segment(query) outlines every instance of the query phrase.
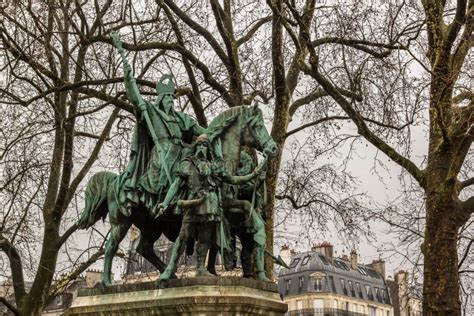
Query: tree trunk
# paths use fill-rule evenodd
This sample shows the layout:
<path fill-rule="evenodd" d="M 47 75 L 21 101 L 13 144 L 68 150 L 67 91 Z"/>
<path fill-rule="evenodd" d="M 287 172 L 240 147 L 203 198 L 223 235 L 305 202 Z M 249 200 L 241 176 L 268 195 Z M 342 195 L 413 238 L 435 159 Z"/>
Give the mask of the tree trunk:
<path fill-rule="evenodd" d="M 425 238 L 423 246 L 424 260 L 423 310 L 424 315 L 460 315 L 461 306 L 459 296 L 458 258 L 457 247 L 457 234 L 459 227 L 453 217 L 455 210 L 439 205 L 436 201 L 438 196 L 428 196 L 427 207 L 427 218 L 425 230 Z"/>
<path fill-rule="evenodd" d="M 266 227 L 265 225 L 266 239 L 266 249 L 273 252 L 274 240 L 274 220 L 275 198 L 277 186 L 278 175 L 284 141 L 282 145 L 278 143 L 280 149 L 276 157 L 274 157 L 269 161 L 268 166 L 268 170 L 266 179 L 267 195 L 267 204 L 265 205 Z M 273 275 L 273 267 L 274 269 L 273 259 L 267 256 L 265 258 L 265 270 L 267 274 L 268 278 L 272 279 Z"/>
<path fill-rule="evenodd" d="M 43 309 L 46 305 L 46 301 L 54 276 L 58 252 L 57 248 L 58 232 L 59 232 L 58 225 L 50 220 L 45 220 L 45 227 L 43 239 L 43 246 L 36 276 L 29 293 L 22 301 L 19 311 L 22 316 L 40 315 Z"/>

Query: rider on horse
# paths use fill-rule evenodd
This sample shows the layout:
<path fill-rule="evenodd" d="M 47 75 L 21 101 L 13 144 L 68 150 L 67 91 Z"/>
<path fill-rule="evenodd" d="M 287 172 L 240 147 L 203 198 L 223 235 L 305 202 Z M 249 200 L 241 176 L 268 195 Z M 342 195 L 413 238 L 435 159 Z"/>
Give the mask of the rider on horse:
<path fill-rule="evenodd" d="M 157 84 L 157 97 L 155 102 L 149 102 L 143 99 L 140 93 L 130 65 L 125 57 L 123 47 L 118 34 L 114 33 L 111 36 L 122 58 L 125 82 L 128 98 L 135 106 L 137 110 L 137 122 L 132 139 L 130 160 L 119 182 L 119 203 L 123 214 L 129 216 L 131 207 L 137 206 L 141 202 L 151 211 L 164 197 L 166 190 L 174 180 L 174 170 L 177 164 L 183 157 L 183 149 L 192 142 L 192 138 L 206 132 L 201 126 L 187 114 L 175 110 L 173 106 L 173 96 L 175 88 L 172 75 L 164 75 Z"/>

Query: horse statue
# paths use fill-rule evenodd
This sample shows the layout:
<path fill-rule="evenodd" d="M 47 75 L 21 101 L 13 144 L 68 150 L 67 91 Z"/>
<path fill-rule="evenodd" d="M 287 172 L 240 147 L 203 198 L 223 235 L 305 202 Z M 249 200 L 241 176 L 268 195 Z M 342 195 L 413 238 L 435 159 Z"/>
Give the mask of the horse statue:
<path fill-rule="evenodd" d="M 162 273 L 167 267 L 155 253 L 153 247 L 156 240 L 163 234 L 171 241 L 175 241 L 179 233 L 182 217 L 181 215 L 166 213 L 156 218 L 153 211 L 143 203 L 131 208 L 129 216 L 120 211 L 120 205 L 116 188 L 120 187 L 118 183 L 120 176 L 110 172 L 99 172 L 91 177 L 86 187 L 86 205 L 77 223 L 79 228 L 86 229 L 92 226 L 100 219 L 104 219 L 108 214 L 111 227 L 111 233 L 107 240 L 105 249 L 104 272 L 102 280 L 106 286 L 111 284 L 111 268 L 113 259 L 120 243 L 133 223 L 140 231 L 140 238 L 135 250 L 151 263 Z M 276 154 L 278 147 L 266 129 L 264 124 L 262 112 L 257 106 L 239 106 L 225 110 L 212 120 L 207 130 L 214 151 L 217 157 L 221 157 L 229 174 L 235 174 L 238 167 L 243 146 L 247 146 L 255 149 L 267 156 L 272 156 Z M 248 201 L 238 202 L 233 194 L 229 192 L 223 198 L 223 206 L 229 208 L 240 206 L 242 203 L 248 205 Z"/>

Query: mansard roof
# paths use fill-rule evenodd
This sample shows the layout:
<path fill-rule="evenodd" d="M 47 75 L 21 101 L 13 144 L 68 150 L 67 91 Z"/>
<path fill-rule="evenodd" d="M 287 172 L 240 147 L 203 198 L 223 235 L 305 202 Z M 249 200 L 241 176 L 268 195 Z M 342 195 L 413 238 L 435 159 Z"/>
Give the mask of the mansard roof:
<path fill-rule="evenodd" d="M 281 295 L 286 296 L 298 295 L 315 292 L 328 292 L 340 295 L 387 304 L 390 304 L 390 295 L 386 282 L 380 274 L 368 265 L 358 264 L 355 269 L 351 267 L 350 261 L 340 258 L 334 258 L 331 260 L 318 252 L 312 251 L 301 253 L 293 257 L 290 264 L 290 269 L 281 269 L 279 273 L 279 291 Z"/>

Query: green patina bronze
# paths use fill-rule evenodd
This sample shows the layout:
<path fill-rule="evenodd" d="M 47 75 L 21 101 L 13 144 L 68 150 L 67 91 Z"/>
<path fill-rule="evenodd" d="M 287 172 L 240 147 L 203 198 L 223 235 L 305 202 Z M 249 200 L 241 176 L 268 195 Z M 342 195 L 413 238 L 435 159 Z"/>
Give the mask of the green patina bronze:
<path fill-rule="evenodd" d="M 207 274 L 203 269 L 203 253 L 210 249 L 214 257 L 220 251 L 228 268 L 232 267 L 235 237 L 239 237 L 247 254 L 257 247 L 256 265 L 259 279 L 266 280 L 263 264 L 265 240 L 264 222 L 261 212 L 264 201 L 263 178 L 258 176 L 264 163 L 257 168 L 248 155 L 242 153 L 243 146 L 257 149 L 266 156 L 276 154 L 277 147 L 264 125 L 261 111 L 257 106 L 251 107 L 239 106 L 224 111 L 213 120 L 206 130 L 186 114 L 176 111 L 173 106 L 173 96 L 175 88 L 172 75 L 164 75 L 157 85 L 157 99 L 152 103 L 142 98 L 117 34 L 111 34 L 112 39 L 122 58 L 128 97 L 135 106 L 137 121 L 132 139 L 130 160 L 125 170 L 119 175 L 108 172 L 100 172 L 92 176 L 86 187 L 86 206 L 77 224 L 81 228 L 87 228 L 109 215 L 111 234 L 107 241 L 105 252 L 103 283 L 109 286 L 113 257 L 131 225 L 138 227 L 141 232 L 136 250 L 164 274 L 164 278 L 174 277 L 175 258 L 180 255 L 189 236 L 196 236 L 198 243 L 199 275 Z M 168 268 L 154 253 L 153 244 L 162 234 L 175 243 L 173 250 L 173 257 Z M 251 256 L 244 255 L 244 276 L 250 277 L 252 268 Z M 207 133 L 207 141 L 193 144 L 193 138 Z M 215 272 L 214 261 L 209 259 L 208 271 Z M 240 226 L 245 227 L 240 230 L 233 229 Z"/>
<path fill-rule="evenodd" d="M 245 175 L 231 175 L 227 174 L 222 160 L 216 159 L 211 149 L 211 145 L 206 134 L 202 134 L 195 142 L 193 154 L 182 161 L 176 179 L 160 207 L 161 210 L 167 209 L 174 198 L 178 197 L 180 191 L 187 192 L 185 200 L 176 200 L 176 206 L 185 209 L 181 229 L 178 237 L 173 246 L 169 264 L 159 279 L 168 280 L 175 271 L 177 262 L 189 240 L 193 237 L 197 242 L 197 276 L 213 276 L 205 267 L 205 259 L 209 250 L 215 245 L 220 250 L 227 268 L 233 268 L 229 257 L 232 253 L 230 231 L 229 226 L 224 216 L 221 195 L 221 190 L 223 183 L 227 183 L 237 185 L 245 183 L 254 178 L 262 170 L 262 166 Z"/>
<path fill-rule="evenodd" d="M 175 91 L 175 87 L 172 76 L 168 75 L 163 76 L 157 84 L 157 97 L 155 102 L 149 102 L 144 100 L 139 91 L 136 81 L 133 77 L 133 72 L 127 60 L 118 34 L 112 32 L 111 37 L 118 50 L 123 62 L 125 85 L 129 100 L 135 105 L 137 113 L 137 124 L 132 139 L 130 161 L 118 184 L 116 191 L 120 193 L 119 198 L 120 208 L 124 215 L 130 215 L 130 209 L 141 201 L 149 208 L 153 208 L 163 197 L 164 191 L 174 180 L 176 164 L 183 157 L 185 144 L 190 144 L 193 136 L 197 136 L 205 132 L 205 129 L 185 113 L 175 111 L 173 104 L 173 95 Z M 140 197 L 138 191 L 142 192 Z"/>

